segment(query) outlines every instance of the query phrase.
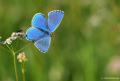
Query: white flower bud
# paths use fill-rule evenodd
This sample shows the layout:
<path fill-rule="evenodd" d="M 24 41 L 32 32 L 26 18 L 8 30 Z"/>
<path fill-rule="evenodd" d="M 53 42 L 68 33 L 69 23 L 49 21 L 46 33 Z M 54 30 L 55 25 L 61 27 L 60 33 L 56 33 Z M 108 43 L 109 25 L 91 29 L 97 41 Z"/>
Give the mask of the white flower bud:
<path fill-rule="evenodd" d="M 12 42 L 11 37 L 10 37 L 6 39 L 4 43 L 5 44 L 11 44 Z"/>
<path fill-rule="evenodd" d="M 27 61 L 27 58 L 24 52 L 23 52 L 19 53 L 19 55 L 17 57 L 18 61 L 21 63 Z"/>

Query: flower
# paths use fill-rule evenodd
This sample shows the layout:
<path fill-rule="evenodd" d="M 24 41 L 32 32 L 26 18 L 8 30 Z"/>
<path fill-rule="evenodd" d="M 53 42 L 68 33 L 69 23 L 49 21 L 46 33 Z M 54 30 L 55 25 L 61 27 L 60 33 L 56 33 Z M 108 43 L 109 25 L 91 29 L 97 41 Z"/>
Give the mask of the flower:
<path fill-rule="evenodd" d="M 24 52 L 23 52 L 19 53 L 19 55 L 17 57 L 17 58 L 20 63 L 28 61 L 27 60 L 27 58 Z"/>
<path fill-rule="evenodd" d="M 3 44 L 11 44 L 13 40 L 16 40 L 18 38 L 24 38 L 25 34 L 22 32 L 13 32 L 10 37 L 9 37 L 5 40 Z"/>
<path fill-rule="evenodd" d="M 12 42 L 12 41 L 11 37 L 10 37 L 6 39 L 3 44 L 11 44 Z"/>

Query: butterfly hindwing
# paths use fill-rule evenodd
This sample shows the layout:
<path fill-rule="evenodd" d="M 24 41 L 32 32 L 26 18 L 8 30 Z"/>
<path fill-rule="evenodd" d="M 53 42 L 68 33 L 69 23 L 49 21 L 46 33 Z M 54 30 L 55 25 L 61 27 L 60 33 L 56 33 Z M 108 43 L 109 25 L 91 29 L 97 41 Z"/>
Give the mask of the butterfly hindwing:
<path fill-rule="evenodd" d="M 64 14 L 64 12 L 59 10 L 55 10 L 48 13 L 48 26 L 50 30 L 50 32 L 54 32 L 61 22 L 63 18 Z"/>
<path fill-rule="evenodd" d="M 48 50 L 50 46 L 51 41 L 51 37 L 49 36 L 50 35 L 46 36 L 36 41 L 34 44 L 41 52 L 46 53 Z"/>
<path fill-rule="evenodd" d="M 32 19 L 32 26 L 43 30 L 48 31 L 47 25 L 47 21 L 44 15 L 45 14 L 39 13 L 38 13 L 34 15 Z"/>
<path fill-rule="evenodd" d="M 30 27 L 26 32 L 26 39 L 31 41 L 35 41 L 43 37 L 44 36 L 44 32 L 43 32 L 38 29 L 34 27 Z"/>

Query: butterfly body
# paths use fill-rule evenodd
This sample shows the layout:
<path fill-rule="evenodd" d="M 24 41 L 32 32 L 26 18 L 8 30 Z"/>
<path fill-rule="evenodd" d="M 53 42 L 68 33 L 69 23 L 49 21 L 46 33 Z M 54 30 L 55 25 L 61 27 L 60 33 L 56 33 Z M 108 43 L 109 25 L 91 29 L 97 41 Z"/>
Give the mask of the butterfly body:
<path fill-rule="evenodd" d="M 34 44 L 41 52 L 46 53 L 48 50 L 50 46 L 51 40 L 51 35 L 57 28 L 62 20 L 63 16 L 64 16 L 64 12 L 59 10 L 54 10 L 48 13 L 48 19 L 45 18 L 44 14 L 40 13 L 35 14 L 33 17 L 32 22 L 32 26 L 27 29 L 26 34 L 26 39 L 30 41 L 34 41 Z"/>

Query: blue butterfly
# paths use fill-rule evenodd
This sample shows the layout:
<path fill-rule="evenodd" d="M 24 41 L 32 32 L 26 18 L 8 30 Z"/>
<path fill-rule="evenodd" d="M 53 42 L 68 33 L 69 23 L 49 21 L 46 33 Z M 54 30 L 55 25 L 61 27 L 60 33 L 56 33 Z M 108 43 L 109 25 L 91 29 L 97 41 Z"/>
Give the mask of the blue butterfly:
<path fill-rule="evenodd" d="M 46 53 L 48 50 L 50 46 L 51 40 L 51 34 L 57 29 L 63 18 L 64 14 L 64 12 L 59 10 L 52 10 L 54 11 L 50 11 L 48 14 L 48 19 L 46 19 L 44 14 L 40 13 L 37 13 L 34 15 L 31 23 L 32 23 L 32 25 L 28 30 L 27 28 L 26 35 L 26 39 L 30 41 L 34 41 L 34 44 L 41 52 Z"/>

